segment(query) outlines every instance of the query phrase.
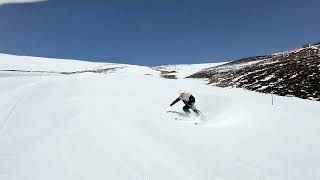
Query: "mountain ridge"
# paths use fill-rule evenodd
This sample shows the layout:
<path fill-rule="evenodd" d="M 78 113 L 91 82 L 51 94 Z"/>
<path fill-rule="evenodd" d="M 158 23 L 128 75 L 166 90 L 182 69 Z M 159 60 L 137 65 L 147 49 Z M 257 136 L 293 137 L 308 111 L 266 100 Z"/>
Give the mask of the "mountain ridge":
<path fill-rule="evenodd" d="M 208 84 L 220 87 L 229 87 L 242 88 L 253 91 L 264 93 L 271 93 L 282 96 L 292 96 L 304 99 L 320 101 L 320 42 L 310 44 L 306 44 L 299 48 L 271 54 L 256 56 L 250 56 L 229 62 L 213 63 L 191 64 L 178 64 L 155 66 L 145 66 L 125 64 L 95 62 L 91 62 L 80 60 L 69 60 L 37 57 L 0 54 L 0 59 L 11 59 L 6 61 L 0 61 L 0 71 L 5 72 L 28 72 L 47 73 L 70 74 L 91 72 L 92 73 L 105 73 L 128 67 L 139 67 L 150 68 L 157 72 L 152 74 L 157 74 L 164 78 L 173 79 L 186 78 L 205 79 L 209 80 Z"/>
<path fill-rule="evenodd" d="M 194 74 L 187 77 L 188 78 L 205 78 L 209 80 L 208 84 L 214 85 L 220 87 L 231 87 L 242 88 L 253 91 L 276 94 L 282 96 L 292 96 L 307 99 L 320 101 L 320 44 L 313 44 L 306 47 L 299 48 L 290 51 L 260 56 L 255 56 L 243 58 L 217 66 L 204 69 Z"/>

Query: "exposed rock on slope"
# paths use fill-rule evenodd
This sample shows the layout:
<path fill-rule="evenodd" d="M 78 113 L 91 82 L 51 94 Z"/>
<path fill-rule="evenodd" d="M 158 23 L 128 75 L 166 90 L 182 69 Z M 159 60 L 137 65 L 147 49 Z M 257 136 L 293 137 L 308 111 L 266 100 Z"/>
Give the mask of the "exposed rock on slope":
<path fill-rule="evenodd" d="M 305 99 L 317 100 L 320 101 L 320 44 L 313 44 L 311 46 L 290 51 L 263 56 L 248 57 L 222 65 L 202 70 L 188 77 L 191 78 L 209 78 L 209 84 L 215 85 L 221 87 L 237 87 L 265 93 L 269 93 L 271 89 L 270 86 L 272 86 L 272 93 L 282 96 L 293 96 Z"/>

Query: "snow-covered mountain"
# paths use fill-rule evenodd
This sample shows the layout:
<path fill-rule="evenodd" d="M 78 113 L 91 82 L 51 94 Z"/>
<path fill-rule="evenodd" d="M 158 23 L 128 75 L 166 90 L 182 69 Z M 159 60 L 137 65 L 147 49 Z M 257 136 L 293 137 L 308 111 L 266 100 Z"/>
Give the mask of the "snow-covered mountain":
<path fill-rule="evenodd" d="M 73 60 L 54 59 L 50 58 L 33 57 L 27 56 L 18 56 L 6 54 L 0 54 L 0 71 L 5 72 L 21 72 L 46 73 L 65 74 L 84 73 L 86 72 L 101 73 L 116 69 L 125 67 L 126 65 L 122 64 L 106 63 L 93 63 L 85 61 Z"/>
<path fill-rule="evenodd" d="M 209 78 L 209 84 L 221 87 L 237 87 L 259 92 L 268 93 L 272 92 L 273 93 L 282 96 L 293 96 L 305 99 L 317 100 L 320 101 L 320 44 L 319 43 L 300 48 L 285 52 L 261 56 L 250 57 L 227 63 L 222 65 L 204 69 L 188 77 L 191 78 Z"/>
<path fill-rule="evenodd" d="M 204 63 L 200 64 L 191 64 L 193 65 L 187 64 L 181 64 L 165 65 L 153 67 L 156 70 L 161 72 L 162 77 L 166 78 L 171 79 L 185 78 L 204 69 L 209 67 L 213 67 L 224 64 L 225 63 Z"/>
<path fill-rule="evenodd" d="M 126 179 L 164 179 L 168 180 L 185 179 L 231 180 L 264 179 L 320 179 L 320 143 L 318 139 L 320 135 L 319 102 L 278 96 L 274 97 L 274 105 L 271 106 L 271 95 L 238 89 L 230 89 L 208 86 L 204 80 L 179 78 L 197 70 L 199 65 L 180 66 L 175 69 L 178 79 L 166 79 L 161 77 L 161 72 L 156 68 L 130 65 L 47 59 L 6 55 L 0 55 L 0 180 L 48 180 L 111 179 L 115 180 Z M 168 106 L 178 95 L 181 88 L 193 93 L 196 98 L 196 105 L 206 117 L 198 125 L 194 125 L 195 116 L 185 117 L 181 114 L 183 105 L 181 101 L 172 107 Z M 182 120 L 175 120 L 178 116 Z"/>

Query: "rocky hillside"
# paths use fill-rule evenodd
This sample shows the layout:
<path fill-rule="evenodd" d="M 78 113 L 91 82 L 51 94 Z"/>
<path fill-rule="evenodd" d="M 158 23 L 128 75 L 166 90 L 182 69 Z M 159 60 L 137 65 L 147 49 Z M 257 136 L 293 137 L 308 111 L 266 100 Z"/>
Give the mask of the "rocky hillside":
<path fill-rule="evenodd" d="M 262 56 L 247 57 L 242 59 L 211 68 L 204 69 L 188 77 L 189 78 L 209 78 L 209 84 L 215 85 L 221 87 L 237 87 L 259 92 L 276 94 L 282 96 L 293 96 L 301 98 L 320 101 L 320 43 L 315 43 L 306 47 L 280 53 Z"/>

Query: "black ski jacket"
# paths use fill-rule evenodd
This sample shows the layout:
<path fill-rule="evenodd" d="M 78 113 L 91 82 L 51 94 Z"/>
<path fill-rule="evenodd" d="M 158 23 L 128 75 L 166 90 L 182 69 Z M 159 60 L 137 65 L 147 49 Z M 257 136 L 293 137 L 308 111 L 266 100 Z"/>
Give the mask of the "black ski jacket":
<path fill-rule="evenodd" d="M 190 106 L 191 106 L 195 103 L 195 99 L 194 96 L 188 93 L 184 93 L 182 94 L 175 100 L 169 105 L 172 106 L 176 103 L 181 100 L 183 101 L 185 105 Z"/>

